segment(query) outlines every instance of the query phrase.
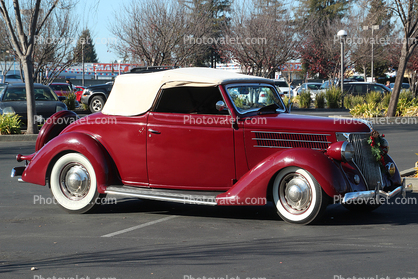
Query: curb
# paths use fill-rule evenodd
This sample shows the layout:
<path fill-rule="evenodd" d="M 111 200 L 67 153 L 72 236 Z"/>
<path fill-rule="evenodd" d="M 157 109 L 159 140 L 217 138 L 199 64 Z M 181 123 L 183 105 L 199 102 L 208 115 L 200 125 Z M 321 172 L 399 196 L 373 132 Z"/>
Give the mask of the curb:
<path fill-rule="evenodd" d="M 8 142 L 25 141 L 36 141 L 38 135 L 36 134 L 32 134 L 28 135 L 24 134 L 19 134 L 21 135 L 0 135 L 0 142 Z"/>

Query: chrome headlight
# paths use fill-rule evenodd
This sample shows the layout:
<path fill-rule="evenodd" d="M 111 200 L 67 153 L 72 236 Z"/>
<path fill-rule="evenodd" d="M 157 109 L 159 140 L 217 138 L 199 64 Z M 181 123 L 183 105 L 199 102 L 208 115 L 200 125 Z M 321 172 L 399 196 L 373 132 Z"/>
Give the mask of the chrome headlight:
<path fill-rule="evenodd" d="M 338 161 L 342 161 L 347 162 L 351 161 L 354 156 L 354 148 L 352 144 L 346 141 L 341 141 L 331 144 L 327 149 L 327 155 L 334 159 Z"/>
<path fill-rule="evenodd" d="M 343 161 L 347 162 L 352 160 L 354 156 L 354 146 L 350 143 L 346 141 L 342 144 L 341 151 L 341 156 L 343 160 Z"/>

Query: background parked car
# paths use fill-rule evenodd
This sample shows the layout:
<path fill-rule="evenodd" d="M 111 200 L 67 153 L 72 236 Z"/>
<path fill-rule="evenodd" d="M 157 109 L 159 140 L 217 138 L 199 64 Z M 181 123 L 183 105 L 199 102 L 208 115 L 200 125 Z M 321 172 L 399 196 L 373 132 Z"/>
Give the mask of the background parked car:
<path fill-rule="evenodd" d="M 49 85 L 54 92 L 59 96 L 64 96 L 70 93 L 73 93 L 74 91 L 72 87 L 69 84 L 65 83 L 50 83 Z"/>
<path fill-rule="evenodd" d="M 362 95 L 363 96 L 372 91 L 380 92 L 383 94 L 390 93 L 391 91 L 389 88 L 382 84 L 377 83 L 359 82 L 351 82 L 349 83 L 344 83 L 344 94 L 358 95 Z"/>
<path fill-rule="evenodd" d="M 25 125 L 27 122 L 27 112 L 26 91 L 24 83 L 7 84 L 4 89 L 0 93 L 0 114 L 15 113 L 22 117 L 20 118 Z M 45 85 L 34 83 L 35 99 L 35 103 L 38 123 L 45 120 L 55 113 L 62 110 L 67 110 L 66 105 L 60 101 L 58 97 L 51 88 Z"/>
<path fill-rule="evenodd" d="M 84 90 L 84 89 L 88 88 L 84 86 L 75 86 L 75 90 L 74 92 L 76 96 L 76 100 L 79 102 L 81 102 L 81 97 Z"/>
<path fill-rule="evenodd" d="M 288 96 L 289 92 L 289 86 L 287 82 L 284 80 L 280 79 L 278 80 L 274 80 L 274 81 L 276 87 L 279 91 L 281 96 L 286 95 Z M 293 87 L 294 86 L 290 86 L 291 94 L 292 96 L 293 92 L 292 91 Z"/>
<path fill-rule="evenodd" d="M 299 94 L 304 91 L 309 91 L 311 94 L 312 99 L 315 99 L 316 94 L 318 93 L 321 87 L 322 83 L 314 82 L 309 82 L 307 83 L 303 83 L 299 88 L 297 92 L 297 95 L 301 95 Z"/>
<path fill-rule="evenodd" d="M 10 83 L 8 84 L 15 83 L 21 83 L 23 82 L 21 76 L 18 74 L 6 74 L 5 77 L 5 81 L 4 79 L 3 81 L 4 77 L 3 75 L 0 75 L 0 83 Z"/>
<path fill-rule="evenodd" d="M 410 89 L 410 84 L 408 83 L 402 83 L 401 86 L 401 90 L 406 90 Z M 395 83 L 390 83 L 390 85 L 389 86 L 391 91 L 392 91 L 395 85 Z"/>
<path fill-rule="evenodd" d="M 88 105 L 90 112 L 95 113 L 93 112 L 98 112 L 102 110 L 105 103 L 108 98 L 113 86 L 113 82 L 109 83 L 90 86 L 85 89 L 84 90 L 81 96 L 81 103 Z"/>

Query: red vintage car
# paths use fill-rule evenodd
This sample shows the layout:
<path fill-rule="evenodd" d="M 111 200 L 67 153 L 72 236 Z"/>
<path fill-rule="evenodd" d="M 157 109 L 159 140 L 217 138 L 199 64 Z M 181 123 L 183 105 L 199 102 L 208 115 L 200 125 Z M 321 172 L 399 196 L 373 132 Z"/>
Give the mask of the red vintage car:
<path fill-rule="evenodd" d="M 132 73 L 118 77 L 103 111 L 78 119 L 74 112 L 62 111 L 52 116 L 42 128 L 37 139 L 35 153 L 27 156 L 17 155 L 17 161 L 27 161 L 26 166 L 13 168 L 12 176 L 20 175 L 23 182 L 49 186 L 53 195 L 61 207 L 70 212 L 83 213 L 95 208 L 103 196 L 110 194 L 181 203 L 226 206 L 249 205 L 264 205 L 269 201 L 273 202 L 281 218 L 288 222 L 306 224 L 318 219 L 330 203 L 339 202 L 353 210 L 372 210 L 380 205 L 376 200 L 379 196 L 389 198 L 405 191 L 398 169 L 387 152 L 389 144 L 364 121 L 346 121 L 339 119 L 291 115 L 283 103 L 272 80 L 205 68 L 184 68 L 150 73 Z M 375 158 L 372 147 L 377 148 L 382 158 Z"/>

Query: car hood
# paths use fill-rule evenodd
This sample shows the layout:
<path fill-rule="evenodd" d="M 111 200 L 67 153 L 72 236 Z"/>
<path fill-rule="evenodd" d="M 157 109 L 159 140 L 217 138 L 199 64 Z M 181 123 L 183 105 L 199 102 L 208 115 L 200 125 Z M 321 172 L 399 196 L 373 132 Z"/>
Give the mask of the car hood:
<path fill-rule="evenodd" d="M 349 118 L 342 118 L 320 117 L 314 116 L 298 115 L 287 113 L 281 113 L 277 115 L 274 114 L 270 115 L 260 115 L 253 117 L 252 116 L 250 121 L 244 119 L 245 127 L 247 129 L 283 132 L 302 133 L 329 133 L 342 132 L 346 133 L 361 132 L 370 132 L 370 127 L 364 120 Z"/>

